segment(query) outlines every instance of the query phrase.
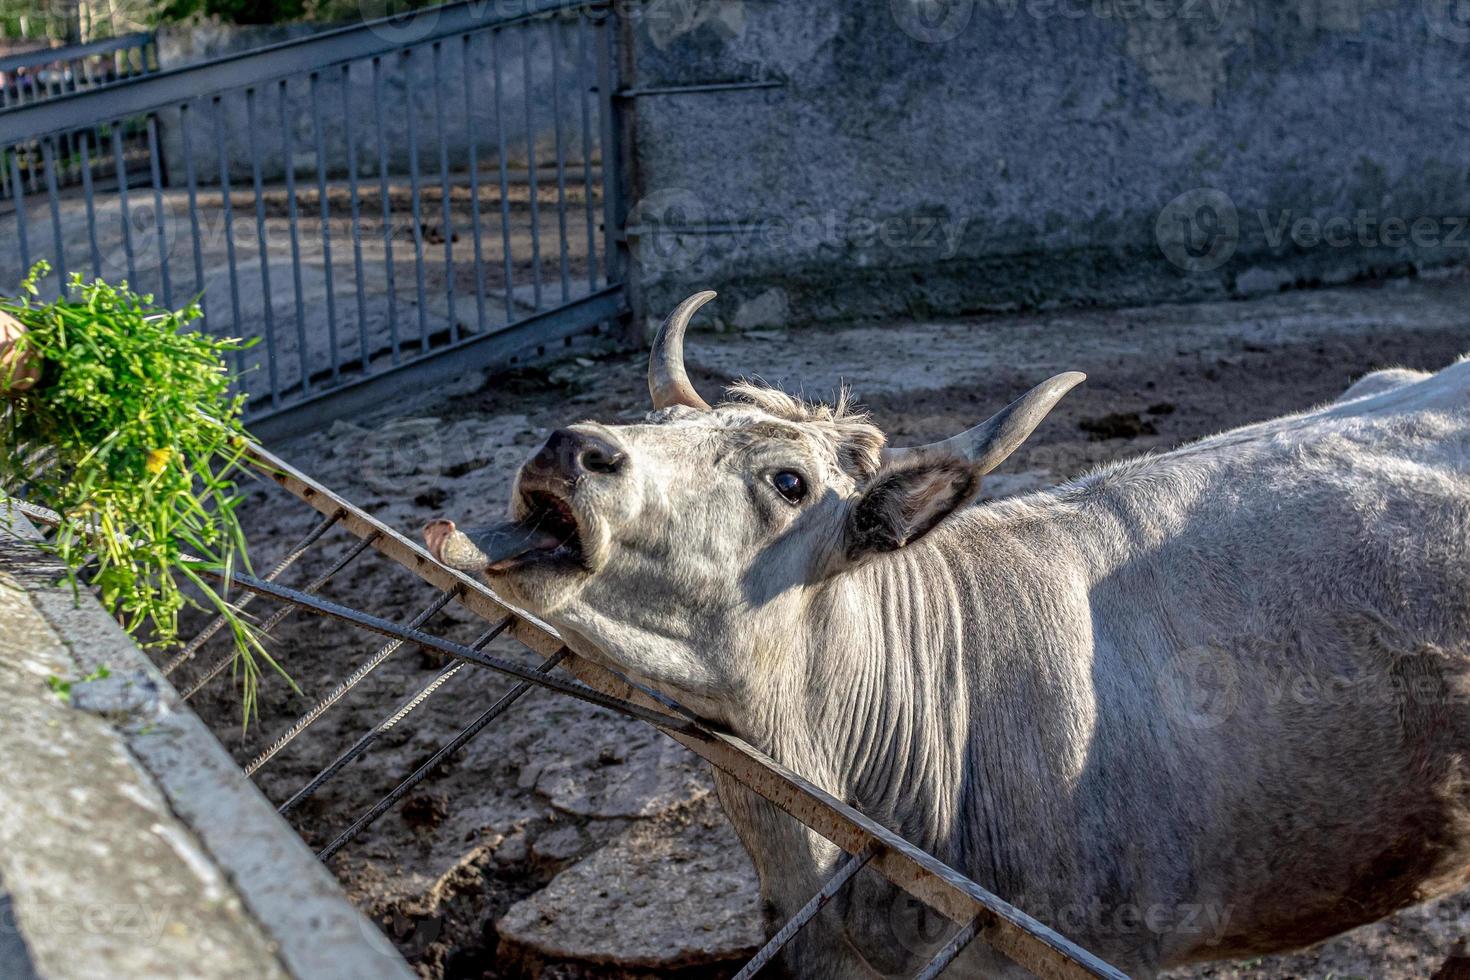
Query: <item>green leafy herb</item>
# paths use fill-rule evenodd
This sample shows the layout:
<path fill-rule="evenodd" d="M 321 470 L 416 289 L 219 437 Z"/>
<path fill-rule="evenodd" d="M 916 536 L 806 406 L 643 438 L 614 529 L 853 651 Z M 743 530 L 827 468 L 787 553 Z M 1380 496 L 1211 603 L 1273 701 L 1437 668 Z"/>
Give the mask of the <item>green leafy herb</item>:
<path fill-rule="evenodd" d="M 245 396 L 232 394 L 224 356 L 248 345 L 185 329 L 202 315 L 196 303 L 176 312 L 155 307 L 152 297 L 74 275 L 61 299 L 41 302 L 37 283 L 50 269 L 44 261 L 32 268 L 19 301 L 0 301 L 0 307 L 27 327 L 16 347 L 41 359 L 41 379 L 31 389 L 14 393 L 0 428 L 6 451 L 0 461 L 0 485 L 64 516 L 48 547 L 66 563 L 74 590 L 83 572 L 128 631 L 150 646 L 167 647 L 178 642 L 179 614 L 187 604 L 200 605 L 185 589 L 189 584 L 212 610 L 224 616 L 236 646 L 235 675 L 242 688 L 246 722 L 255 714 L 262 662 L 288 678 L 235 607 L 200 575 L 208 569 L 228 576 L 235 567 L 249 568 L 244 536 L 235 512 L 242 498 L 234 479 L 242 474 L 248 435 L 240 421 Z"/>

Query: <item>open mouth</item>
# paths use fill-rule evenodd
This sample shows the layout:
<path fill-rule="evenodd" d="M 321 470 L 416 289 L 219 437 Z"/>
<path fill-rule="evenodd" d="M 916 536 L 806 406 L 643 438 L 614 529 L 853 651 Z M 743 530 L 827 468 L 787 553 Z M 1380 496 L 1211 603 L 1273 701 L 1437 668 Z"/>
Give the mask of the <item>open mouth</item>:
<path fill-rule="evenodd" d="M 425 527 L 425 539 L 435 557 L 448 566 L 469 573 L 505 573 L 531 566 L 544 566 L 566 570 L 587 569 L 579 522 L 569 502 L 552 492 L 538 489 L 522 491 L 515 508 L 517 519 L 496 525 L 459 531 L 450 521 L 436 521 Z"/>
<path fill-rule="evenodd" d="M 582 565 L 584 556 L 579 524 L 571 507 L 565 499 L 543 490 L 524 491 L 521 498 L 521 516 L 514 525 L 525 532 L 526 539 L 518 554 L 497 562 L 492 556 L 491 569 L 499 570 L 532 560 L 553 561 Z"/>

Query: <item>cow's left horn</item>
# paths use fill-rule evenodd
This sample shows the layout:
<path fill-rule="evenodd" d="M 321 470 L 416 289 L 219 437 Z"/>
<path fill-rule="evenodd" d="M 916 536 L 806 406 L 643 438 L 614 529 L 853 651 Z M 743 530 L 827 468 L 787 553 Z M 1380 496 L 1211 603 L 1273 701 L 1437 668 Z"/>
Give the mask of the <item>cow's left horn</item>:
<path fill-rule="evenodd" d="M 648 385 L 654 408 L 659 409 L 679 405 L 705 411 L 711 407 L 695 390 L 686 373 L 683 356 L 683 337 L 689 321 L 698 309 L 717 295 L 712 291 L 703 291 L 695 294 L 683 301 L 665 320 L 653 342 L 648 369 Z"/>
<path fill-rule="evenodd" d="M 891 461 L 915 453 L 952 454 L 970 460 L 977 476 L 986 474 L 1002 463 L 1034 430 L 1063 396 L 1087 377 L 1084 373 L 1074 371 L 1057 375 L 1038 385 L 986 421 L 953 437 L 924 446 L 884 450 L 884 460 Z"/>

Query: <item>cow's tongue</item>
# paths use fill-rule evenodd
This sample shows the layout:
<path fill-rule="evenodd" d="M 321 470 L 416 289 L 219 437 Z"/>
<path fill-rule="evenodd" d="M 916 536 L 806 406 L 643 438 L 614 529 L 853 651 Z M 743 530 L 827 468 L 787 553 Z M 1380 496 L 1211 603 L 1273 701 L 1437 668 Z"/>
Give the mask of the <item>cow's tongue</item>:
<path fill-rule="evenodd" d="M 447 537 L 441 549 L 441 562 L 460 571 L 477 572 L 501 567 L 532 552 L 553 550 L 563 542 L 556 535 L 521 522 L 507 522 L 495 526 L 471 529 L 467 532 L 456 530 Z"/>

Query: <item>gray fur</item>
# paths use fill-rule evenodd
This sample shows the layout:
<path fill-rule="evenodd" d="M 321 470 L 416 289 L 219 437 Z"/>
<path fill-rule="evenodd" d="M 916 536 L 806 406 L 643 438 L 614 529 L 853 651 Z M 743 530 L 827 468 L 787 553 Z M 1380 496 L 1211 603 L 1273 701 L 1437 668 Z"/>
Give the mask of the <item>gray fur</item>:
<path fill-rule="evenodd" d="M 628 467 L 614 479 L 578 479 L 571 502 L 581 524 L 589 570 L 575 575 L 492 574 L 492 584 L 560 628 L 577 651 L 613 664 L 673 695 L 1122 968 L 1145 977 L 1161 966 L 1298 947 L 1466 884 L 1470 669 L 1470 361 L 1427 377 L 1369 375 L 1339 402 L 1104 469 L 1064 486 L 1004 502 L 963 506 L 894 550 L 850 548 L 850 515 L 891 470 L 874 466 L 883 437 L 861 417 L 745 387 L 741 402 L 701 412 L 675 407 L 636 425 L 592 428 L 627 449 Z M 799 976 L 838 979 L 908 974 L 945 938 L 949 926 L 866 872 L 794 943 L 787 963 Z M 721 798 L 758 869 L 765 897 L 783 919 L 815 892 L 837 857 L 832 847 L 717 773 Z M 764 481 L 772 467 L 800 466 L 813 492 L 801 508 L 784 503 Z M 1006 969 L 978 942 L 946 976 L 998 976 Z M 805 439 L 759 435 L 774 420 L 799 426 Z"/>

